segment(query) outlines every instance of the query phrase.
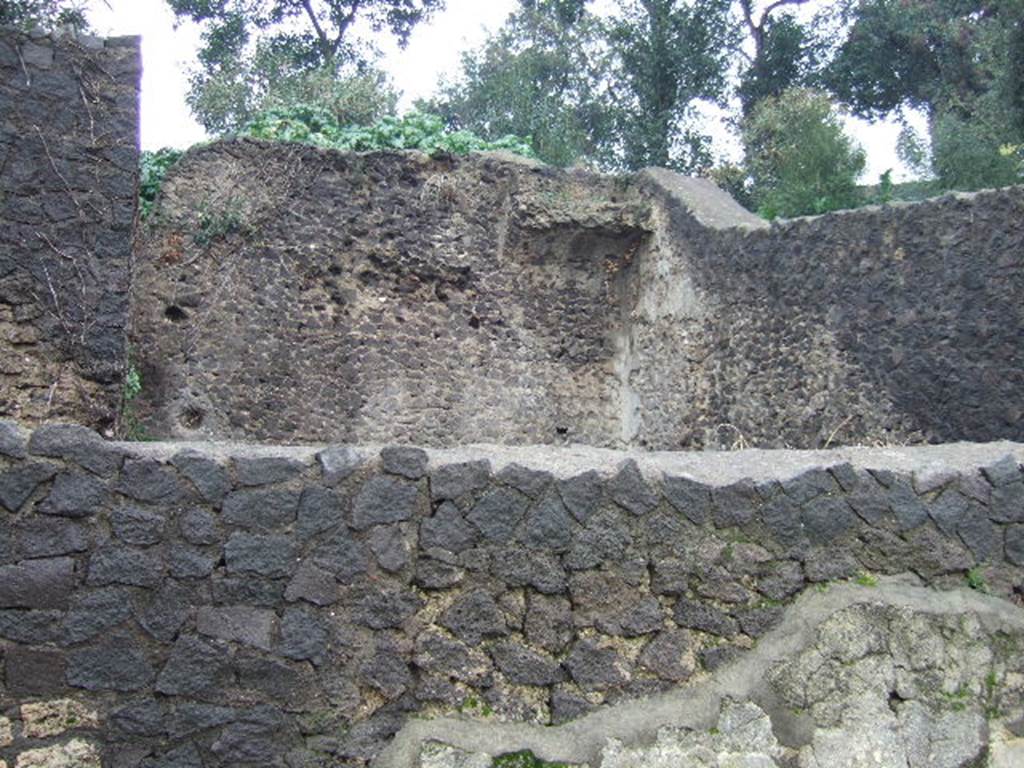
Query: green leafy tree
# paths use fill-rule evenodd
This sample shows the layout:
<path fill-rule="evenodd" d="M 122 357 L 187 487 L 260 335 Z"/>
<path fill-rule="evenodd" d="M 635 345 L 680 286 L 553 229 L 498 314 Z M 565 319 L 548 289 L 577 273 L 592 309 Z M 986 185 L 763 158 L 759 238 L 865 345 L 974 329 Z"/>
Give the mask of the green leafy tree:
<path fill-rule="evenodd" d="M 932 166 L 941 186 L 968 189 L 1007 182 L 1013 167 L 999 151 L 1000 147 L 1024 136 L 1024 0 L 862 0 L 837 4 L 848 28 L 822 78 L 831 91 L 856 114 L 872 119 L 897 114 L 906 109 L 921 109 L 929 117 L 928 141 L 904 141 L 905 146 L 931 146 Z"/>
<path fill-rule="evenodd" d="M 63 26 L 69 26 L 79 30 L 86 30 L 88 26 L 84 11 L 84 2 L 65 0 L 0 0 L 0 25 L 30 29 L 36 27 L 51 29 Z"/>
<path fill-rule="evenodd" d="M 527 0 L 481 48 L 462 55 L 461 74 L 455 79 L 441 84 L 438 95 L 423 106 L 442 115 L 454 127 L 468 129 L 489 138 L 512 134 L 529 136 L 536 155 L 548 163 L 565 166 L 583 157 L 599 161 L 607 154 L 612 134 L 605 90 L 609 61 L 606 51 L 602 49 L 603 24 L 585 10 L 585 3 L 568 0 L 549 2 Z"/>
<path fill-rule="evenodd" d="M 814 61 L 818 52 L 812 33 L 789 12 L 790 7 L 805 5 L 810 0 L 774 0 L 762 8 L 753 0 L 739 0 L 738 4 L 746 38 L 750 41 L 751 53 L 739 50 L 748 63 L 741 70 L 737 94 L 740 100 L 743 115 L 748 115 L 762 98 L 781 95 L 787 89 L 808 85 L 814 70 Z"/>
<path fill-rule="evenodd" d="M 356 24 L 366 25 L 376 33 L 389 33 L 404 45 L 413 29 L 443 5 L 443 0 L 166 0 L 179 19 L 188 19 L 202 25 L 202 44 L 198 54 L 198 68 L 193 72 L 188 100 L 201 123 L 214 134 L 238 129 L 262 109 L 287 104 L 298 104 L 311 95 L 328 101 L 328 107 L 343 115 L 347 111 L 361 121 L 373 120 L 394 107 L 395 96 L 378 71 L 370 66 L 376 52 L 370 44 L 355 37 Z"/>
<path fill-rule="evenodd" d="M 865 167 L 865 155 L 844 132 L 838 113 L 826 94 L 808 89 L 791 89 L 780 96 L 764 98 L 744 123 L 743 136 L 752 183 L 753 200 L 761 214 L 768 218 L 816 214 L 843 208 L 855 207 L 862 203 L 856 180 Z"/>
<path fill-rule="evenodd" d="M 610 23 L 609 42 L 616 61 L 612 84 L 622 165 L 628 169 L 659 165 L 690 173 L 710 167 L 710 139 L 697 124 L 697 106 L 700 100 L 721 101 L 725 98 L 730 55 L 736 44 L 736 30 L 730 14 L 730 3 L 725 0 L 621 0 L 621 14 Z"/>

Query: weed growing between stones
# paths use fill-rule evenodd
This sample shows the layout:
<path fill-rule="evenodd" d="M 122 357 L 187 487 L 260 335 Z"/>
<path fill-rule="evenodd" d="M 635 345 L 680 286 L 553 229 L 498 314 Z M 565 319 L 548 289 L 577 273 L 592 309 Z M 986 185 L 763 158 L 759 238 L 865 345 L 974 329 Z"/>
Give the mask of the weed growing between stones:
<path fill-rule="evenodd" d="M 222 205 L 215 208 L 204 205 L 200 212 L 197 231 L 193 235 L 194 243 L 201 247 L 206 247 L 233 234 L 246 232 L 247 228 L 243 220 L 240 200 L 231 198 Z"/>
<path fill-rule="evenodd" d="M 858 574 L 855 579 L 855 583 L 861 586 L 868 587 L 875 587 L 878 583 L 878 578 L 873 574 L 865 571 Z"/>
<path fill-rule="evenodd" d="M 533 752 L 527 750 L 499 756 L 492 761 L 492 768 L 568 768 L 568 764 L 562 763 L 550 762 L 544 761 L 536 757 Z"/>
<path fill-rule="evenodd" d="M 118 432 L 120 437 L 132 441 L 145 441 L 150 439 L 140 420 L 135 408 L 135 402 L 141 393 L 143 388 L 141 373 L 130 359 L 125 371 L 122 389 L 122 407 Z"/>
<path fill-rule="evenodd" d="M 966 582 L 968 587 L 977 591 L 987 594 L 991 591 L 984 576 L 983 570 L 978 566 L 967 571 L 966 576 Z"/>

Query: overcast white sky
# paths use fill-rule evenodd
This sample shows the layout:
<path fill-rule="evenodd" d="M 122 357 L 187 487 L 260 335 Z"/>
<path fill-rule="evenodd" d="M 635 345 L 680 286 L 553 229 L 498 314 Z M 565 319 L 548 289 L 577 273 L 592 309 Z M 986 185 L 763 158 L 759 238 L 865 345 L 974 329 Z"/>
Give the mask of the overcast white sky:
<path fill-rule="evenodd" d="M 142 35 L 143 64 L 141 136 L 143 148 L 154 149 L 165 146 L 185 147 L 205 138 L 203 130 L 192 118 L 184 99 L 187 88 L 187 74 L 194 61 L 200 34 L 194 25 L 188 24 L 174 28 L 174 16 L 163 0 L 89 0 L 89 18 L 95 29 L 103 35 Z M 440 76 L 457 72 L 460 51 L 481 45 L 489 31 L 496 30 L 517 4 L 517 0 L 448 0 L 446 10 L 415 29 L 408 47 L 401 51 L 390 40 L 381 45 L 385 55 L 383 65 L 403 94 L 402 107 L 432 93 Z M 848 127 L 869 154 L 864 180 L 873 183 L 884 170 L 894 167 L 896 180 L 904 177 L 894 151 L 898 127 L 885 124 L 871 125 L 850 119 Z M 727 146 L 727 134 L 720 125 L 713 132 L 722 147 Z"/>

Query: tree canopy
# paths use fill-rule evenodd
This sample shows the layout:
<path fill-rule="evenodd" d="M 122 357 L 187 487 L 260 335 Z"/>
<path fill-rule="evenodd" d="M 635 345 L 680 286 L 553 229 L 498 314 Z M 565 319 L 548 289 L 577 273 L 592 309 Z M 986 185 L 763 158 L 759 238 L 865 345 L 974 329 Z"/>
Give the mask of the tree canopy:
<path fill-rule="evenodd" d="M 443 0 L 166 0 L 178 18 L 198 22 L 202 27 L 202 42 L 188 97 L 195 114 L 208 130 L 219 133 L 240 128 L 262 108 L 298 103 L 311 94 L 356 106 L 350 111 L 354 120 L 371 121 L 385 115 L 395 100 L 382 75 L 371 67 L 375 49 L 371 42 L 356 37 L 357 25 L 364 25 L 375 33 L 389 34 L 405 45 L 412 30 L 443 5 Z M 371 92 L 366 85 L 381 85 Z"/>
<path fill-rule="evenodd" d="M 62 26 L 69 26 L 82 30 L 88 27 L 84 12 L 84 3 L 76 0 L 0 0 L 0 25 L 18 27 L 28 29 L 35 27 L 50 29 Z"/>

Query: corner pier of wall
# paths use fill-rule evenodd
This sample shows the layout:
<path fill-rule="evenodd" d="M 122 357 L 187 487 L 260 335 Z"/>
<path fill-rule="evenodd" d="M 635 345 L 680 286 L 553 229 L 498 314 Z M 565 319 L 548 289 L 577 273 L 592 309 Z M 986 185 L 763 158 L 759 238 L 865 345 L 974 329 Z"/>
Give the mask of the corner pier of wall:
<path fill-rule="evenodd" d="M 998 687 L 1000 719 L 1022 710 L 1023 639 L 1019 603 L 1024 584 L 1024 446 L 1012 443 L 720 453 L 638 453 L 592 448 L 471 446 L 431 451 L 407 446 L 261 446 L 203 443 L 116 443 L 79 426 L 50 423 L 30 433 L 7 421 L 0 427 L 0 762 L 15 768 L 45 764 L 76 766 L 487 766 L 502 753 L 528 748 L 544 759 L 596 766 L 659 765 L 627 756 L 669 726 L 715 738 L 744 711 L 744 723 L 771 723 L 774 754 L 826 748 L 838 725 L 823 714 L 856 710 L 854 691 L 802 705 L 791 680 L 831 641 L 838 671 L 889 655 L 902 683 L 872 678 L 866 690 L 901 700 L 878 711 L 926 713 L 932 720 L 898 724 L 931 738 L 955 721 L 967 729 Z M 930 649 L 912 663 L 898 654 L 899 632 Z M 855 654 L 847 644 L 866 635 L 891 639 Z M 998 737 L 991 717 L 974 745 L 987 750 Z"/>

